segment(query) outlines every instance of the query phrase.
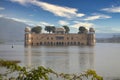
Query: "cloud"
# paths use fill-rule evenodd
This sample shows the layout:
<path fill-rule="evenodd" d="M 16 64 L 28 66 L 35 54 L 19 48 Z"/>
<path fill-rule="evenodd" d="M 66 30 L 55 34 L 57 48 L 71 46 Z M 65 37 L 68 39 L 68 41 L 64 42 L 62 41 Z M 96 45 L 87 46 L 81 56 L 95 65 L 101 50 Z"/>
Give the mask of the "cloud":
<path fill-rule="evenodd" d="M 38 23 L 38 22 L 26 19 L 17 18 L 9 17 L 8 17 L 4 15 L 0 14 L 0 17 L 7 18 L 5 19 L 10 19 L 15 21 L 24 23 L 28 25 L 33 26 Z"/>
<path fill-rule="evenodd" d="M 80 17 L 86 16 L 84 15 L 86 14 L 79 13 L 75 16 Z"/>
<path fill-rule="evenodd" d="M 76 17 L 81 17 L 85 15 L 81 13 L 77 13 L 78 10 L 75 8 L 64 7 L 56 5 L 55 5 L 48 3 L 35 0 L 33 1 L 31 1 L 31 3 L 42 8 L 42 9 L 50 12 L 57 16 L 69 18 Z"/>
<path fill-rule="evenodd" d="M 118 28 L 111 28 L 111 31 L 114 32 L 119 33 L 120 31 L 120 29 Z"/>
<path fill-rule="evenodd" d="M 0 14 L 0 17 L 4 17 L 4 15 L 2 14 Z"/>
<path fill-rule="evenodd" d="M 111 18 L 112 17 L 107 15 L 101 14 L 95 14 L 92 16 L 90 16 L 84 19 L 84 20 L 88 21 L 92 20 L 103 19 Z"/>
<path fill-rule="evenodd" d="M 84 22 L 80 22 L 78 23 L 74 23 L 76 24 L 72 25 L 72 27 L 76 28 L 80 28 L 78 27 L 83 26 L 87 28 L 88 30 L 91 26 L 92 27 L 95 25 L 92 23 Z"/>
<path fill-rule="evenodd" d="M 76 13 L 79 11 L 75 8 L 73 8 L 62 6 L 60 6 L 52 4 L 49 3 L 36 0 L 10 0 L 13 2 L 17 2 L 21 4 L 31 3 L 33 5 L 38 6 L 44 10 L 52 13 L 57 16 L 68 18 L 81 17 L 85 15 L 86 14 L 80 13 Z"/>
<path fill-rule="evenodd" d="M 35 15 L 31 14 L 28 16 L 32 16 L 31 17 Z"/>
<path fill-rule="evenodd" d="M 55 25 L 42 21 L 38 23 L 38 25 L 45 26 L 53 26 Z"/>
<path fill-rule="evenodd" d="M 30 20 L 21 19 L 17 18 L 8 18 L 13 20 L 14 20 L 14 21 L 26 23 L 31 22 Z"/>
<path fill-rule="evenodd" d="M 29 19 L 17 18 L 6 17 L 6 18 L 11 19 L 15 21 L 24 23 L 31 26 L 35 26 L 39 25 L 39 22 L 37 21 L 29 20 Z"/>
<path fill-rule="evenodd" d="M 37 25 L 42 26 L 48 26 L 46 25 L 54 26 L 54 25 L 43 21 L 39 22 L 40 21 L 35 21 L 27 19 L 20 18 L 8 17 L 2 14 L 0 14 L 0 17 L 7 18 L 5 19 L 10 19 L 15 21 L 24 23 L 31 26 L 39 26 Z"/>
<path fill-rule="evenodd" d="M 5 8 L 4 7 L 0 7 L 0 10 L 5 10 Z"/>
<path fill-rule="evenodd" d="M 66 21 L 60 20 L 57 22 L 61 25 L 68 25 L 70 24 Z"/>
<path fill-rule="evenodd" d="M 28 21 L 26 21 L 22 19 L 14 18 L 8 17 L 2 14 L 0 14 L 0 17 L 8 19 L 11 19 L 15 21 L 20 22 L 26 23 Z"/>
<path fill-rule="evenodd" d="M 0 18 L 1 17 L 8 19 L 11 19 L 15 21 L 25 23 L 30 23 L 34 21 L 32 21 L 27 19 L 23 19 L 11 17 L 5 16 L 7 15 L 0 14 Z"/>
<path fill-rule="evenodd" d="M 100 9 L 103 11 L 114 13 L 120 13 L 120 6 L 116 7 L 106 8 Z"/>
<path fill-rule="evenodd" d="M 9 1 L 16 2 L 17 2 L 23 5 L 24 5 L 28 2 L 32 0 L 11 0 Z"/>
<path fill-rule="evenodd" d="M 120 29 L 118 28 L 102 28 L 98 27 L 100 28 L 96 27 L 96 32 L 99 33 L 119 33 L 120 31 Z"/>

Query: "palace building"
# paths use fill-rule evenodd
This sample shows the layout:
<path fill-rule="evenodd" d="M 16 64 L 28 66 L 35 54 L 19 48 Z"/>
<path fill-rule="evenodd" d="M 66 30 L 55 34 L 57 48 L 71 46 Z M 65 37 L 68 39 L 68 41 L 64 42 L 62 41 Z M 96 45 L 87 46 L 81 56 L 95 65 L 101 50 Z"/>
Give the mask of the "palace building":
<path fill-rule="evenodd" d="M 25 30 L 25 41 L 24 39 L 25 43 L 25 46 L 79 46 L 83 45 L 94 46 L 95 44 L 95 30 L 92 28 L 90 28 L 88 33 L 83 33 L 79 34 L 75 33 L 77 34 L 73 33 L 65 33 L 65 29 L 63 28 L 57 28 L 55 29 L 55 33 L 50 33 L 52 34 L 46 33 L 42 33 L 36 34 L 38 33 L 31 32 L 31 28 L 30 27 L 26 27 Z"/>

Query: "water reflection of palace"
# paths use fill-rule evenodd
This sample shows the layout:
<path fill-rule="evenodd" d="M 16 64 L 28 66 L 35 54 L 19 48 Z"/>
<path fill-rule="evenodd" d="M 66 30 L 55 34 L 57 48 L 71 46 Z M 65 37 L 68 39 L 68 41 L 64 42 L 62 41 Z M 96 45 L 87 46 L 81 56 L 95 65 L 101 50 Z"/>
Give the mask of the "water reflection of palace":
<path fill-rule="evenodd" d="M 80 73 L 82 70 L 82 72 L 88 69 L 94 69 L 94 51 L 92 47 L 85 47 L 87 46 L 83 47 L 74 46 L 66 47 L 49 47 L 46 46 L 42 47 L 33 48 L 29 47 L 25 48 L 25 64 L 28 66 L 42 66 L 40 65 L 51 68 L 56 71 L 59 72 L 75 73 Z"/>

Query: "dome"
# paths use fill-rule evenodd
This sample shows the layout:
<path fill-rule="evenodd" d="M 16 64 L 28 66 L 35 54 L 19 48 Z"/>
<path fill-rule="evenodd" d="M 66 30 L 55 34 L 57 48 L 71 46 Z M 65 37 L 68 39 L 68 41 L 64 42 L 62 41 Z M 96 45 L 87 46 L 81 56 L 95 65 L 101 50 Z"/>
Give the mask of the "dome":
<path fill-rule="evenodd" d="M 26 27 L 25 30 L 25 32 L 31 32 L 31 28 L 30 27 Z"/>
<path fill-rule="evenodd" d="M 65 31 L 65 29 L 63 28 L 56 28 L 55 32 L 56 31 Z"/>
<path fill-rule="evenodd" d="M 56 28 L 55 31 L 56 34 L 64 34 L 65 33 L 65 29 L 63 28 Z"/>
<path fill-rule="evenodd" d="M 89 32 L 95 32 L 94 28 L 89 28 Z"/>

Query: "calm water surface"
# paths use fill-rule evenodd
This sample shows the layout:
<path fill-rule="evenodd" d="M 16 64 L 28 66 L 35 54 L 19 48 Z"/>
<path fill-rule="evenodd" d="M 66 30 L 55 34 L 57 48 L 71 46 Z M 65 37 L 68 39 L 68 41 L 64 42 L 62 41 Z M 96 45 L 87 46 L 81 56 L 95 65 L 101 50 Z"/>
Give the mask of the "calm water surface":
<path fill-rule="evenodd" d="M 77 74 L 82 72 L 88 69 L 92 69 L 96 70 L 98 74 L 104 77 L 104 80 L 120 80 L 120 44 L 114 43 L 97 43 L 96 46 L 92 47 L 86 46 L 79 47 L 81 46 L 66 46 L 64 47 L 60 46 L 52 47 L 48 46 L 34 47 L 28 47 L 26 48 L 22 45 L 14 45 L 14 48 L 11 48 L 11 45 L 4 44 L 0 44 L 0 58 L 10 60 L 19 60 L 21 61 L 20 65 L 34 67 L 43 65 L 41 66 L 43 66 L 51 68 L 56 71 L 58 72 L 71 73 L 75 73 Z"/>

